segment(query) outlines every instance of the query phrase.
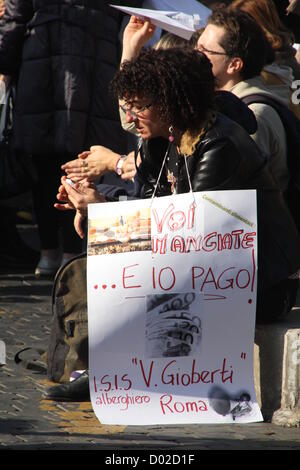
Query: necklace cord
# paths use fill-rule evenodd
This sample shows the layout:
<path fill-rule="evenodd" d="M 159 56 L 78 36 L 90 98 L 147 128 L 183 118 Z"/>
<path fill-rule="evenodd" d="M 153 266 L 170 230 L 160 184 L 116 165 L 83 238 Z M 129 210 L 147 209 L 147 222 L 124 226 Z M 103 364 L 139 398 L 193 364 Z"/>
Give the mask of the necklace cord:
<path fill-rule="evenodd" d="M 151 199 L 151 206 L 157 190 L 161 177 L 163 169 L 165 165 L 168 154 L 169 154 L 172 142 L 171 141 L 168 145 L 160 170 L 154 189 Z M 184 156 L 185 166 L 187 175 L 190 192 L 193 196 L 194 202 L 196 204 L 194 193 L 192 187 L 190 175 L 187 163 L 187 158 L 185 154 Z"/>

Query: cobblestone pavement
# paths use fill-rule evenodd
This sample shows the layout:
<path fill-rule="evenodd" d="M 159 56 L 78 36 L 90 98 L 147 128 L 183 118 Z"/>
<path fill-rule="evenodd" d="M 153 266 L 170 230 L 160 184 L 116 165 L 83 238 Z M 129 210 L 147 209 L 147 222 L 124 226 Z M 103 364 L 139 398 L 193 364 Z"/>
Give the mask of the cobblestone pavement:
<path fill-rule="evenodd" d="M 42 356 L 35 356 L 31 361 L 16 363 L 15 356 L 21 349 L 30 347 L 46 350 L 50 331 L 52 282 L 48 280 L 36 280 L 31 272 L 0 274 L 0 339 L 6 343 L 6 364 L 0 367 L 0 450 L 103 450 L 171 450 L 260 449 L 300 449 L 300 428 L 284 428 L 268 423 L 262 423 L 243 425 L 191 425 L 169 426 L 102 426 L 93 413 L 91 403 L 61 403 L 42 400 L 42 393 L 46 386 L 54 385 L 48 381 Z"/>

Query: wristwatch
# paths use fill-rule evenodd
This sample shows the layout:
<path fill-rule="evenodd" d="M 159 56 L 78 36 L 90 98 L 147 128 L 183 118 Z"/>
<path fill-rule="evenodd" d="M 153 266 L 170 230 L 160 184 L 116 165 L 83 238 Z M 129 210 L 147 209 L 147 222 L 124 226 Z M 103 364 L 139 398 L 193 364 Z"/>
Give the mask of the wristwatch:
<path fill-rule="evenodd" d="M 124 162 L 127 157 L 127 155 L 121 155 L 116 164 L 116 166 L 115 170 L 118 175 L 121 176 L 123 172 L 123 166 Z"/>

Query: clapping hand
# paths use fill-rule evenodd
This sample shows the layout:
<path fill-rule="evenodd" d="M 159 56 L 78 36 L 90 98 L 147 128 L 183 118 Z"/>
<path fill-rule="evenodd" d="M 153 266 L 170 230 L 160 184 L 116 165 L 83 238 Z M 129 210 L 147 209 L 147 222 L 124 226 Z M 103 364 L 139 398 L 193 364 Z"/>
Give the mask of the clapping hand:
<path fill-rule="evenodd" d="M 77 159 L 68 162 L 62 165 L 61 168 L 72 181 L 77 182 L 84 180 L 95 182 L 102 175 L 110 171 L 114 171 L 120 155 L 103 146 L 98 145 L 96 146 L 92 146 L 89 151 L 85 151 L 79 154 Z"/>
<path fill-rule="evenodd" d="M 86 216 L 88 204 L 95 203 L 106 202 L 105 197 L 98 192 L 96 186 L 92 183 L 86 180 L 79 183 L 75 183 L 74 186 L 70 185 L 67 181 L 67 179 L 64 175 L 61 180 L 61 185 L 58 190 L 57 199 L 59 202 L 54 204 L 55 208 L 62 211 L 71 210 L 76 210 L 76 214 L 74 220 L 74 226 L 76 231 L 81 238 L 85 237 L 82 227 L 82 222 Z"/>

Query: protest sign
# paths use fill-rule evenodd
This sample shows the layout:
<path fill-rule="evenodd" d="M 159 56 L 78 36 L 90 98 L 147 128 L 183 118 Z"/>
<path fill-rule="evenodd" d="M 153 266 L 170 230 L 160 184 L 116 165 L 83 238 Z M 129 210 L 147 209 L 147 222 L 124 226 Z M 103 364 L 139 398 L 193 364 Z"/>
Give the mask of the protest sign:
<path fill-rule="evenodd" d="M 217 191 L 204 193 L 194 193 L 143 200 L 89 205 L 88 274 L 88 298 L 90 391 L 94 410 L 101 423 L 113 424 L 239 423 L 261 421 L 262 417 L 256 400 L 253 377 L 253 356 L 256 300 L 257 248 L 256 191 Z"/>

